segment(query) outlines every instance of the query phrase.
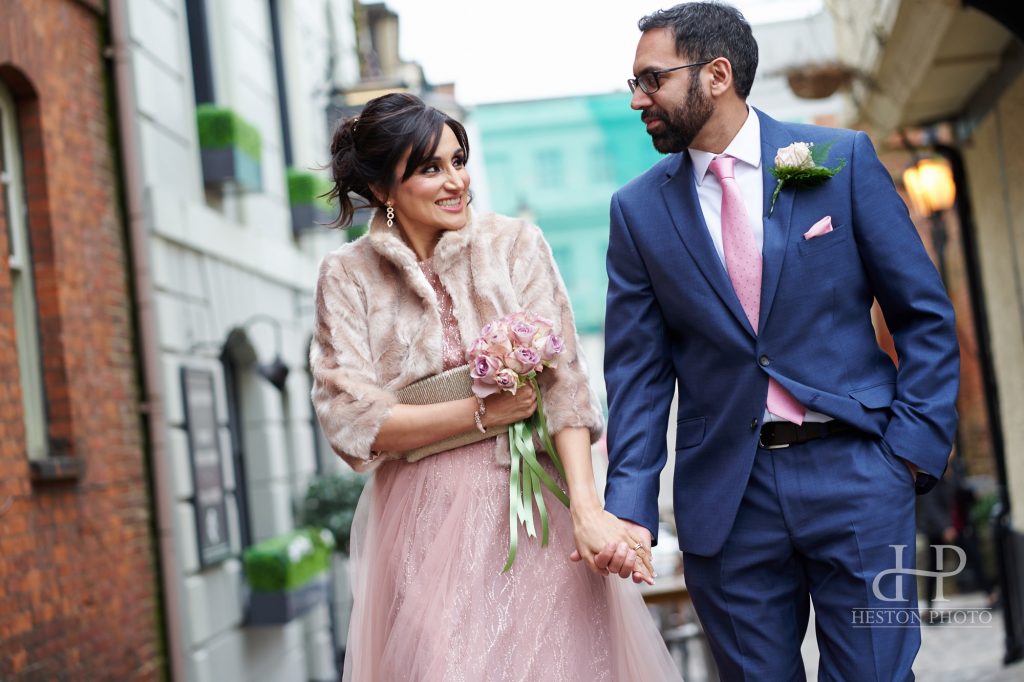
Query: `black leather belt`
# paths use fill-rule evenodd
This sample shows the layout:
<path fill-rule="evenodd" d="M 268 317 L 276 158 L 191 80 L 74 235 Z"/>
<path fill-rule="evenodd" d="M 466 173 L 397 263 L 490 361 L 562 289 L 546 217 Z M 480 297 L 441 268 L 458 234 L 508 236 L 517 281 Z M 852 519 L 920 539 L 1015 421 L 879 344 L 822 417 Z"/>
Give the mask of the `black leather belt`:
<path fill-rule="evenodd" d="M 783 448 L 809 441 L 855 430 L 853 426 L 836 420 L 825 422 L 806 422 L 800 425 L 785 421 L 763 423 L 759 438 L 759 446 L 766 449 L 774 449 Z"/>

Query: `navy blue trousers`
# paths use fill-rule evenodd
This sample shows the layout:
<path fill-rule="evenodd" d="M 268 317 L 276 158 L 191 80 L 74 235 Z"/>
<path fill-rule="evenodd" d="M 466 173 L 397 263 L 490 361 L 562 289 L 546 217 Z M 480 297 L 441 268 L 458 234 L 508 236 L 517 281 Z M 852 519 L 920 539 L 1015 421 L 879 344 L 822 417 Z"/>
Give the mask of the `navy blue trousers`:
<path fill-rule="evenodd" d="M 889 682 L 913 681 L 912 664 L 920 645 L 915 576 L 899 570 L 915 568 L 915 496 L 910 471 L 875 438 L 860 434 L 842 434 L 782 449 L 759 450 L 736 521 L 723 549 L 711 558 L 684 553 L 685 579 L 717 664 L 722 681 L 783 682 L 806 679 L 799 650 L 808 624 L 809 602 L 813 602 L 820 657 L 819 680 Z"/>

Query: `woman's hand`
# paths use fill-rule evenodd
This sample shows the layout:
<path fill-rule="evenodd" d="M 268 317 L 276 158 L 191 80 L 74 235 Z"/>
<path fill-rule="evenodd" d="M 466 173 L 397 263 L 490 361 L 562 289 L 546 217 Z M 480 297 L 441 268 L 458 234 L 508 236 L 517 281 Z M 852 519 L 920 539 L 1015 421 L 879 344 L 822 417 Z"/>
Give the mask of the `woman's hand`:
<path fill-rule="evenodd" d="M 488 397 L 484 400 L 486 411 L 481 420 L 486 428 L 506 426 L 530 417 L 536 410 L 537 402 L 535 392 L 531 384 L 526 384 L 517 390 L 514 395 L 506 391 L 501 391 Z"/>
<path fill-rule="evenodd" d="M 653 568 L 647 547 L 625 523 L 613 515 L 597 507 L 587 506 L 582 508 L 573 506 L 571 510 L 573 521 L 576 550 L 569 558 L 574 561 L 584 561 L 592 572 L 604 575 L 614 572 L 623 578 L 638 576 L 644 582 L 654 585 Z M 597 555 L 602 553 L 606 556 L 610 555 L 611 559 L 602 566 L 595 562 Z"/>

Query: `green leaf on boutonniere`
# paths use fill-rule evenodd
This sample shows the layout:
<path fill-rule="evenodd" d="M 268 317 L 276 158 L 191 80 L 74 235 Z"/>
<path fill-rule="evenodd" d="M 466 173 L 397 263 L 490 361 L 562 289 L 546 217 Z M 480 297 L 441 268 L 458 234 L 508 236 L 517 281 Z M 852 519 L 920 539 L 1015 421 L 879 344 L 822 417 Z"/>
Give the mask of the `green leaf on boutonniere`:
<path fill-rule="evenodd" d="M 777 180 L 771 199 L 768 217 L 772 215 L 775 203 L 781 190 L 788 184 L 796 188 L 807 188 L 821 185 L 833 177 L 845 166 L 846 160 L 841 158 L 837 166 L 829 168 L 823 165 L 834 142 L 830 142 L 818 145 L 809 143 L 810 156 L 809 164 L 799 165 L 775 165 L 769 170 Z"/>

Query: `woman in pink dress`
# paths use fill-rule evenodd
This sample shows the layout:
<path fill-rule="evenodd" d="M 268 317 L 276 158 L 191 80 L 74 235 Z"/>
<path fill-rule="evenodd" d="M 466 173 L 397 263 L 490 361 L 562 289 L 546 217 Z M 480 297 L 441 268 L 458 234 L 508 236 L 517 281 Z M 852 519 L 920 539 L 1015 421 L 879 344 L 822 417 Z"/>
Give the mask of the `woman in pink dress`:
<path fill-rule="evenodd" d="M 468 143 L 463 126 L 409 94 L 390 94 L 370 101 L 359 116 L 342 122 L 332 140 L 333 197 L 340 205 L 339 227 L 351 224 L 354 194 L 376 209 L 367 235 L 327 255 L 320 268 L 311 367 L 314 379 L 313 400 L 322 427 L 334 450 L 357 470 L 374 472 L 357 509 L 351 547 L 354 601 L 343 679 L 358 681 L 555 680 L 662 681 L 680 677 L 633 583 L 605 577 L 569 560 L 574 548 L 588 556 L 613 545 L 638 546 L 623 524 L 603 510 L 594 486 L 590 445 L 599 436 L 603 421 L 579 354 L 570 304 L 550 251 L 538 228 L 520 220 L 469 210 Z M 531 416 L 538 400 L 528 385 L 519 391 L 419 405 L 401 403 L 396 394 L 410 384 L 466 363 L 465 348 L 486 322 L 520 310 L 551 319 L 566 342 L 557 367 L 539 375 L 547 420 L 565 467 L 570 510 L 545 491 L 551 526 L 548 547 L 522 534 L 514 566 L 502 574 L 509 543 L 509 455 L 507 425 Z M 404 454 L 472 431 L 484 439 L 409 462 Z M 629 550 L 621 575 L 628 578 L 634 568 L 651 580 L 649 558 Z"/>

